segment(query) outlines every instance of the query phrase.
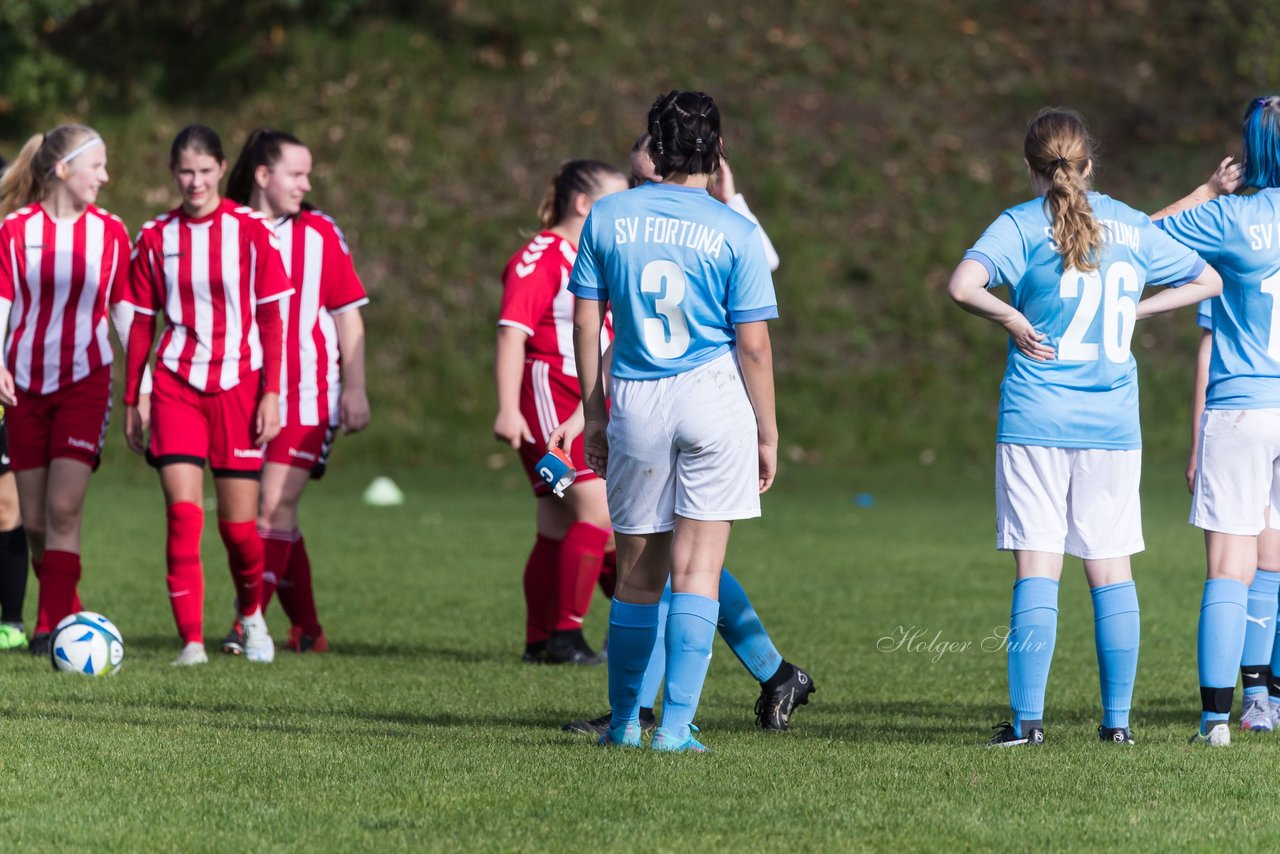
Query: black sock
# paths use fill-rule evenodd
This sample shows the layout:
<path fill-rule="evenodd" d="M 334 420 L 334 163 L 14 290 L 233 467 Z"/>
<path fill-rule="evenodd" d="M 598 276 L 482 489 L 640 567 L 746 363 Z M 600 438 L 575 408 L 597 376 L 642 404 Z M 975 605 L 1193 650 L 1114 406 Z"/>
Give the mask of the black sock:
<path fill-rule="evenodd" d="M 28 572 L 28 546 L 24 528 L 20 526 L 10 531 L 0 532 L 0 622 L 11 623 L 22 623 Z"/>
<path fill-rule="evenodd" d="M 1246 691 L 1251 688 L 1263 688 L 1267 686 L 1271 679 L 1270 669 L 1269 665 L 1249 666 L 1242 666 L 1241 668 L 1243 687 Z"/>
<path fill-rule="evenodd" d="M 774 675 L 764 682 L 760 683 L 765 691 L 772 691 L 776 689 L 785 682 L 793 677 L 795 673 L 795 666 L 783 660 Z"/>

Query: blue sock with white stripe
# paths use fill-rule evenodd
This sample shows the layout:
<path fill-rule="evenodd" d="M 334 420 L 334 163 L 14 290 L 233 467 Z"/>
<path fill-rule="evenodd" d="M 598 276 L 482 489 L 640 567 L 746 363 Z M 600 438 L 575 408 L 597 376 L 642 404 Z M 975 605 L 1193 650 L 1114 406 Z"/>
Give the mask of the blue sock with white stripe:
<path fill-rule="evenodd" d="M 1275 622 L 1280 591 L 1280 573 L 1258 569 L 1248 591 L 1246 623 L 1243 652 L 1240 664 L 1245 696 L 1256 696 L 1266 694 L 1275 637 Z"/>
<path fill-rule="evenodd" d="M 1128 581 L 1095 588 L 1091 591 L 1095 620 L 1095 640 L 1099 669 L 1103 716 L 1102 725 L 1107 728 L 1128 728 L 1132 696 L 1138 662 L 1140 631 L 1139 605 L 1134 581 Z"/>
<path fill-rule="evenodd" d="M 1029 577 L 1018 581 L 1014 584 L 1007 652 L 1010 701 L 1014 716 L 1014 728 L 1019 737 L 1027 735 L 1022 730 L 1022 721 L 1043 721 L 1046 685 L 1056 640 L 1058 582 L 1049 578 Z"/>
<path fill-rule="evenodd" d="M 627 723 L 637 723 L 639 711 L 638 694 L 657 631 L 657 619 L 659 606 L 627 603 L 614 598 L 611 605 L 609 629 L 608 690 L 612 716 L 611 725 L 616 728 Z"/>
<path fill-rule="evenodd" d="M 662 726 L 676 740 L 689 738 L 689 727 L 695 715 L 712 653 L 719 608 L 717 600 L 690 593 L 673 593 L 666 630 L 667 670 L 662 719 Z"/>
<path fill-rule="evenodd" d="M 1201 732 L 1205 733 L 1211 725 L 1228 721 L 1236 680 L 1236 673 L 1243 649 L 1247 611 L 1248 588 L 1238 581 L 1226 578 L 1206 579 L 1203 593 L 1197 634 L 1198 677 L 1202 698 Z"/>
<path fill-rule="evenodd" d="M 672 593 L 669 580 L 658 604 L 657 633 L 653 649 L 644 673 L 639 695 L 639 707 L 653 709 L 662 686 L 665 674 L 666 660 L 665 635 Z"/>
<path fill-rule="evenodd" d="M 743 588 L 725 567 L 721 574 L 719 590 L 720 607 L 718 625 L 719 632 L 734 653 L 757 681 L 763 683 L 776 674 L 783 660 L 764 627 Z"/>

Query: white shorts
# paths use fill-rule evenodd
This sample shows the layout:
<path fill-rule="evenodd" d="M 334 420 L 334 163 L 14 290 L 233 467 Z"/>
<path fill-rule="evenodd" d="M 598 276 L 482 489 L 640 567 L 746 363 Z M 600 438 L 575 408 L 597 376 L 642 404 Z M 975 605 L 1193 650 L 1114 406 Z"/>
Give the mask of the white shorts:
<path fill-rule="evenodd" d="M 1086 559 L 1097 560 L 1129 556 L 1145 549 L 1142 535 L 1139 490 L 1141 471 L 1141 450 L 1076 449 L 999 443 L 997 447 L 996 474 L 997 548 L 1071 554 Z"/>
<path fill-rule="evenodd" d="M 1254 409 L 1250 410 L 1206 410 L 1201 418 L 1199 453 L 1190 523 L 1205 530 L 1238 535 L 1257 535 L 1266 527 L 1265 509 L 1272 506 L 1270 527 L 1280 529 L 1280 515 L 1275 508 L 1280 507 L 1280 409 Z"/>
<path fill-rule="evenodd" d="M 607 435 L 609 446 L 607 481 L 608 505 L 614 531 L 625 534 L 646 534 L 673 530 L 676 514 L 693 520 L 714 521 L 752 518 L 760 516 L 758 443 L 755 416 L 733 351 L 688 372 L 656 380 L 611 379 L 611 403 Z"/>

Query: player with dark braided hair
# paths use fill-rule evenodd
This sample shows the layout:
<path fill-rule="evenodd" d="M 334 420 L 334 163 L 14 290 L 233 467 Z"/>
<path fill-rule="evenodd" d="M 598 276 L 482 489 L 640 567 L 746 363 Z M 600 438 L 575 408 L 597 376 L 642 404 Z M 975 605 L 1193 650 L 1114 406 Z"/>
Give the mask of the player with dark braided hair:
<path fill-rule="evenodd" d="M 650 155 L 662 180 L 598 200 L 586 221 L 569 289 L 575 295 L 574 346 L 584 411 L 553 432 L 548 445 L 565 445 L 582 432 L 587 463 L 607 480 L 608 505 L 617 542 L 619 577 L 610 615 L 609 684 L 612 718 L 600 744 L 640 747 L 640 687 L 658 631 L 659 601 L 670 576 L 673 593 L 666 621 L 666 680 L 662 725 L 653 732 L 654 750 L 703 752 L 692 724 L 705 678 L 720 609 L 719 587 L 732 521 L 760 516 L 760 495 L 773 484 L 778 444 L 768 320 L 779 316 L 772 282 L 756 224 L 709 197 L 707 186 L 723 157 L 718 106 L 705 93 L 672 91 L 658 99 L 649 113 Z M 612 308 L 615 334 L 607 411 L 600 347 L 606 303 Z"/>

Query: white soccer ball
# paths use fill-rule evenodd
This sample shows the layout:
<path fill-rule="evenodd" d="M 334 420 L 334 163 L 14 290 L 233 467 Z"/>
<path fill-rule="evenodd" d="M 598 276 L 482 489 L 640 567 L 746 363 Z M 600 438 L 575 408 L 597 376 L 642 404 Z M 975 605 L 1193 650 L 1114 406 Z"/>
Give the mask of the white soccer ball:
<path fill-rule="evenodd" d="M 94 612 L 84 611 L 68 616 L 58 623 L 55 629 L 51 650 L 52 663 L 57 670 L 95 676 L 110 675 L 119 671 L 124 657 L 124 643 L 118 628 L 107 618 Z"/>

